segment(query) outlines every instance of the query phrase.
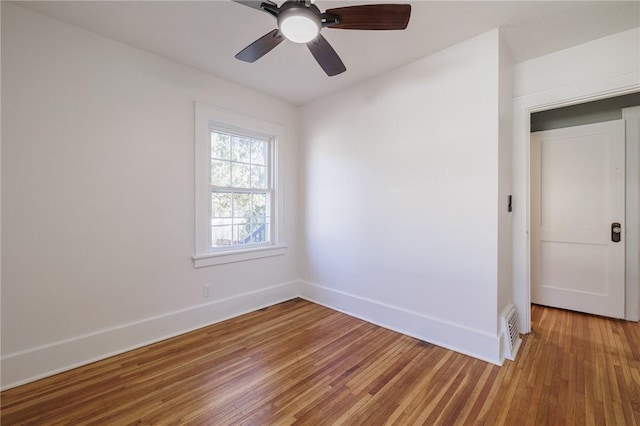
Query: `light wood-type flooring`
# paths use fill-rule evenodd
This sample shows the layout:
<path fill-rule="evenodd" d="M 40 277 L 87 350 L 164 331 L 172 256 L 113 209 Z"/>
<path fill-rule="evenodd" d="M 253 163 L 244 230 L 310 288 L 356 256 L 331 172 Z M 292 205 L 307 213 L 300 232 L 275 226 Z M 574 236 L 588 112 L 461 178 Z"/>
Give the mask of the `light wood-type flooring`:
<path fill-rule="evenodd" d="M 303 300 L 296 299 L 1 393 L 1 425 L 33 424 L 38 425 L 132 424 L 211 425 L 352 425 L 482 424 L 491 425 L 640 425 L 640 324 L 533 306 L 533 332 L 525 337 L 518 359 L 499 367 L 385 329 Z"/>

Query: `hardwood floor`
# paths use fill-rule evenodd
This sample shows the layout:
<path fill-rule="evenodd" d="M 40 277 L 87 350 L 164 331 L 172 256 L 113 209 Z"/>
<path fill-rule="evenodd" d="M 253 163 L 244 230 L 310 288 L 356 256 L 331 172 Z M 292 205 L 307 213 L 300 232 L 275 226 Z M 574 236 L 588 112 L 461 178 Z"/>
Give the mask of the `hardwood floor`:
<path fill-rule="evenodd" d="M 570 425 L 640 425 L 640 324 L 533 306 L 533 333 L 526 336 L 516 363 L 507 361 L 502 368 L 416 340 L 314 304 L 297 299 L 1 393 L 1 425 L 169 424 L 224 425 L 349 424 L 450 425 L 454 424 L 521 425 L 565 424 Z"/>

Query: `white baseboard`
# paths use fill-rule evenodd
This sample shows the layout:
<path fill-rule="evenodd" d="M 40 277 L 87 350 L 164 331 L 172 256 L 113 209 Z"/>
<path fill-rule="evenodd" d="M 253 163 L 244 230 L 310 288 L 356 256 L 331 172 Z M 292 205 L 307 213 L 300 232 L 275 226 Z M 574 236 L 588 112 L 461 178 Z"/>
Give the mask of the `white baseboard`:
<path fill-rule="evenodd" d="M 495 335 L 407 310 L 318 285 L 307 282 L 301 282 L 298 289 L 300 297 L 313 302 L 394 331 L 458 352 L 471 356 L 496 365 L 502 365 L 503 359 L 501 355 L 501 336 Z"/>
<path fill-rule="evenodd" d="M 35 348 L 7 355 L 1 358 L 1 391 L 14 387 L 141 347 L 228 319 L 297 297 L 299 281 L 293 281 L 252 292 L 242 294 L 135 322 Z"/>

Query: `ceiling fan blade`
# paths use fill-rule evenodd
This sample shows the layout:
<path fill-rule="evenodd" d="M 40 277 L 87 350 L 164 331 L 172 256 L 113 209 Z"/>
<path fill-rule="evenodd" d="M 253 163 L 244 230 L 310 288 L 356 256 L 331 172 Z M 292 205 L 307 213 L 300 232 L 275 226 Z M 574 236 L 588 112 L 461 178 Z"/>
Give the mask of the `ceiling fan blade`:
<path fill-rule="evenodd" d="M 376 4 L 372 5 L 365 5 L 353 6 L 330 9 L 326 10 L 326 14 L 337 16 L 339 21 L 337 24 L 329 25 L 328 28 L 363 30 L 401 30 L 406 28 L 408 24 L 411 12 L 411 6 L 408 4 Z"/>
<path fill-rule="evenodd" d="M 326 39 L 319 33 L 316 39 L 306 44 L 316 60 L 328 76 L 333 76 L 346 71 L 346 68 L 338 55 Z"/>
<path fill-rule="evenodd" d="M 265 10 L 261 7 L 263 3 L 273 7 L 277 7 L 277 4 L 269 0 L 233 0 L 233 1 L 244 5 L 258 10 L 264 11 Z"/>
<path fill-rule="evenodd" d="M 243 61 L 252 63 L 259 59 L 282 42 L 285 38 L 277 28 L 263 36 L 246 47 L 235 56 L 235 58 Z"/>

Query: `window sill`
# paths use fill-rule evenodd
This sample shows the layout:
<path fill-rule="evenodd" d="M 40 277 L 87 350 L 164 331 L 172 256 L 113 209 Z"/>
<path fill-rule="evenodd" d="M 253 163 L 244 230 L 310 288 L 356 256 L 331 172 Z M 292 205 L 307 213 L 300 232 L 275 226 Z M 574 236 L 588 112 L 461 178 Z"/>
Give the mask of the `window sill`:
<path fill-rule="evenodd" d="M 216 253 L 211 253 L 193 256 L 194 266 L 196 268 L 219 265 L 222 264 L 246 261 L 261 258 L 276 256 L 285 254 L 287 250 L 287 245 L 281 245 L 277 245 L 238 250 L 234 250 Z"/>

